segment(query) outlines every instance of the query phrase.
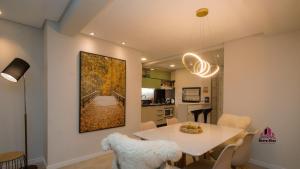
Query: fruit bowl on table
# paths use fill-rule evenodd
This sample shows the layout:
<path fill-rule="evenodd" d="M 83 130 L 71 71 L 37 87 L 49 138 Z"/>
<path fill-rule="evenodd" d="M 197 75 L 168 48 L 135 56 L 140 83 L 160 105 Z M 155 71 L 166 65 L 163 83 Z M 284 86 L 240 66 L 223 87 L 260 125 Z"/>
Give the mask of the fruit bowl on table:
<path fill-rule="evenodd" d="M 203 131 L 200 125 L 195 123 L 189 123 L 185 124 L 184 123 L 181 127 L 180 125 L 180 131 L 184 133 L 193 134 L 199 134 L 203 132 Z"/>

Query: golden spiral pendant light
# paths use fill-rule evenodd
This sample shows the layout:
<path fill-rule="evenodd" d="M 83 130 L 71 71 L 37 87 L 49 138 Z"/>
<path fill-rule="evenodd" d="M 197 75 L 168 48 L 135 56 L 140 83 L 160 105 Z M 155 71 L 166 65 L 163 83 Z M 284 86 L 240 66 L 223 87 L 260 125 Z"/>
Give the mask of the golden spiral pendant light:
<path fill-rule="evenodd" d="M 203 59 L 198 55 L 194 53 L 185 53 L 182 58 L 182 62 L 187 70 L 196 75 L 202 78 L 206 78 L 211 77 L 218 73 L 218 72 L 220 68 L 218 65 L 212 65 L 207 61 Z"/>
<path fill-rule="evenodd" d="M 217 65 L 212 65 L 207 61 L 203 59 L 198 55 L 194 53 L 188 52 L 189 53 L 185 53 L 182 57 L 182 62 L 187 70 L 196 75 L 202 78 L 206 78 L 211 77 L 218 73 L 220 69 L 221 68 Z M 201 8 L 196 11 L 196 16 L 199 17 L 204 17 L 208 15 L 208 9 L 206 8 Z"/>

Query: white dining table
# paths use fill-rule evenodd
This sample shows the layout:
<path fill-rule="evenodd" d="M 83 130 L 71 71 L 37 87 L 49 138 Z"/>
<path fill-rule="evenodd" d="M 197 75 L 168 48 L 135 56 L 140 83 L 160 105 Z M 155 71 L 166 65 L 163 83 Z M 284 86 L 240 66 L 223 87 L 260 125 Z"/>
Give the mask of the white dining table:
<path fill-rule="evenodd" d="M 148 140 L 164 140 L 176 142 L 180 148 L 183 153 L 188 154 L 194 156 L 198 156 L 202 155 L 211 150 L 219 145 L 236 136 L 242 132 L 242 129 L 232 128 L 218 125 L 202 123 L 199 123 L 203 131 L 202 133 L 198 134 L 190 134 L 184 133 L 180 131 L 180 126 L 185 123 L 178 123 L 172 125 L 158 128 L 141 131 L 134 133 L 134 135 L 143 139 Z"/>

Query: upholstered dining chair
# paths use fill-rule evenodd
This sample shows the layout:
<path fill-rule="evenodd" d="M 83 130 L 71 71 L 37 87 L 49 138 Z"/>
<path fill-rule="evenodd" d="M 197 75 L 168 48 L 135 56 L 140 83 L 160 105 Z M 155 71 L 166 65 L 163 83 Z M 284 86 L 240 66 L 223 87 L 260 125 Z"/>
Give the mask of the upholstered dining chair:
<path fill-rule="evenodd" d="M 150 129 L 157 128 L 156 124 L 154 123 L 156 122 L 150 121 L 142 123 L 141 122 L 140 129 L 141 131 Z"/>
<path fill-rule="evenodd" d="M 168 126 L 174 124 L 178 123 L 178 122 L 177 118 L 173 117 L 174 118 L 167 118 L 166 121 Z"/>
<path fill-rule="evenodd" d="M 150 141 L 145 141 L 134 139 L 122 134 L 118 133 L 113 133 L 106 137 L 102 142 L 102 147 L 104 151 L 112 150 L 115 154 L 115 158 L 112 164 L 112 169 L 169 169 L 173 167 L 168 165 L 167 161 L 177 161 L 181 158 L 182 154 L 178 145 L 174 142 L 166 141 L 162 140 Z"/>
<path fill-rule="evenodd" d="M 217 123 L 217 125 L 227 126 L 228 127 L 239 128 L 245 130 L 251 125 L 251 121 L 252 121 L 250 117 L 246 116 L 242 116 L 230 114 L 223 114 L 220 118 Z"/>
<path fill-rule="evenodd" d="M 222 149 L 227 145 L 231 144 L 235 144 L 239 139 L 243 137 L 247 129 L 250 127 L 252 120 L 250 117 L 246 116 L 242 116 L 230 114 L 223 114 L 220 118 L 217 123 L 217 125 L 225 126 L 234 128 L 238 128 L 243 130 L 240 134 L 231 139 L 227 141 L 222 145 L 221 144 L 221 149 Z"/>

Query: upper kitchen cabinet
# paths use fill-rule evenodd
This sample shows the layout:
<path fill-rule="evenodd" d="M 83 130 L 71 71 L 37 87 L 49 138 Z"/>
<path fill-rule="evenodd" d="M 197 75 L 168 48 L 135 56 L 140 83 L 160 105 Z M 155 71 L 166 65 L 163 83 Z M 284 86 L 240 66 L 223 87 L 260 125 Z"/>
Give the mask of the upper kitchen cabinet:
<path fill-rule="evenodd" d="M 164 80 L 171 80 L 171 73 L 166 71 L 156 70 L 152 70 L 144 68 L 143 69 L 143 78 L 159 79 Z"/>
<path fill-rule="evenodd" d="M 143 72 L 142 87 L 145 88 L 173 88 L 174 86 L 174 81 L 171 81 L 171 73 L 166 71 L 156 70 L 154 70 L 146 69 L 144 67 Z"/>

